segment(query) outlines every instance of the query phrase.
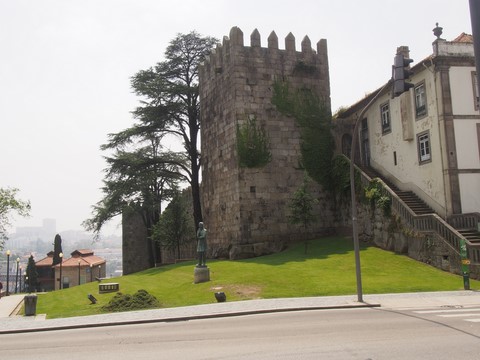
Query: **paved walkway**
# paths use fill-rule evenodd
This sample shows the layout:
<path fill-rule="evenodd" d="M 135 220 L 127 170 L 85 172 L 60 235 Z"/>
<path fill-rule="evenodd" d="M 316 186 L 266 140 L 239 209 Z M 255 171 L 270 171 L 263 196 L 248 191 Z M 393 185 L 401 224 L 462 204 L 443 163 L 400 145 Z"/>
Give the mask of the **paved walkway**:
<path fill-rule="evenodd" d="M 25 295 L 24 294 L 20 295 L 15 295 L 5 296 L 2 293 L 2 297 L 0 299 L 0 321 L 11 316 L 15 311 L 17 307 L 21 304 L 23 300 Z"/>
<path fill-rule="evenodd" d="M 41 331 L 131 324 L 188 320 L 195 319 L 247 315 L 249 314 L 324 309 L 366 307 L 379 307 L 390 309 L 447 306 L 480 306 L 480 292 L 472 291 L 457 291 L 453 292 L 439 292 L 369 295 L 364 295 L 362 303 L 357 302 L 357 296 L 339 296 L 269 299 L 216 303 L 194 306 L 115 313 L 87 316 L 45 320 L 45 316 L 19 316 L 12 313 L 23 300 L 24 295 L 12 295 L 0 298 L 0 334 Z"/>

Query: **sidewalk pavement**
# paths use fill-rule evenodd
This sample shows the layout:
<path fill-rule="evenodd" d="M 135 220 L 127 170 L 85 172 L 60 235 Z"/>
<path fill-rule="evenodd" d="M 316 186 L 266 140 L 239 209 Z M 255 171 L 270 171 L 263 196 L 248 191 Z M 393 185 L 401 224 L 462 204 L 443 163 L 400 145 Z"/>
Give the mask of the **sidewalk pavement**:
<path fill-rule="evenodd" d="M 357 302 L 357 295 L 295 298 L 267 299 L 229 302 L 209 304 L 194 306 L 136 311 L 54 319 L 45 319 L 45 315 L 27 316 L 14 315 L 15 311 L 23 301 L 24 295 L 12 295 L 0 298 L 0 335 L 27 332 L 44 331 L 144 323 L 181 321 L 210 318 L 238 316 L 265 313 L 327 309 L 355 308 L 366 307 L 381 307 L 387 309 L 401 309 L 446 306 L 451 307 L 480 306 L 480 292 L 472 291 L 454 291 L 448 292 L 410 293 L 369 295 L 363 295 L 363 302 Z"/>

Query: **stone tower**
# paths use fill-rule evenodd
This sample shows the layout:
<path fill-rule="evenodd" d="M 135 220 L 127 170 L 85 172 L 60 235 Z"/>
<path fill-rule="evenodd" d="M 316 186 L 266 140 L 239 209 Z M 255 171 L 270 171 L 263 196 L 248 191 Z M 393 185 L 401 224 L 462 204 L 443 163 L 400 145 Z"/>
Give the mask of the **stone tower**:
<path fill-rule="evenodd" d="M 301 51 L 296 51 L 294 36 L 290 33 L 285 39 L 285 50 L 279 49 L 277 36 L 273 31 L 268 38 L 268 48 L 261 47 L 260 33 L 255 29 L 250 38 L 250 46 L 245 46 L 243 32 L 235 26 L 201 66 L 199 70 L 202 125 L 201 129 L 202 157 L 202 200 L 204 221 L 208 232 L 209 255 L 215 257 L 228 257 L 232 259 L 251 257 L 280 251 L 286 242 L 323 235 L 332 231 L 334 218 L 331 198 L 317 187 L 312 189 L 319 201 L 316 209 L 318 222 L 309 228 L 306 235 L 301 227 L 290 225 L 288 221 L 289 210 L 288 205 L 295 191 L 302 183 L 304 171 L 299 168 L 300 152 L 300 133 L 294 119 L 280 114 L 272 103 L 273 87 L 276 80 L 287 81 L 291 88 L 309 88 L 330 107 L 329 71 L 326 40 L 319 40 L 316 51 L 311 48 L 311 43 L 307 35 L 301 42 Z M 272 158 L 269 164 L 261 168 L 245 168 L 239 166 L 236 143 L 236 127 L 252 117 L 256 119 L 257 125 L 264 129 L 269 139 Z"/>

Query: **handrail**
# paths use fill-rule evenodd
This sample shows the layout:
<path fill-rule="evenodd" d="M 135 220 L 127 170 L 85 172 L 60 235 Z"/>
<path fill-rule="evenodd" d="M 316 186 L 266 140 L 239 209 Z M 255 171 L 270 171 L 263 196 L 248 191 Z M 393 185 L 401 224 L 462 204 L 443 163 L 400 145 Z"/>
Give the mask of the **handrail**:
<path fill-rule="evenodd" d="M 451 225 L 456 228 L 465 229 L 478 229 L 478 225 L 480 222 L 480 213 L 476 212 L 477 213 L 458 214 L 452 215 L 448 217 L 447 222 Z"/>
<path fill-rule="evenodd" d="M 395 192 L 379 177 L 378 180 L 389 194 L 392 200 L 391 207 L 402 219 L 402 220 L 414 230 L 420 232 L 436 232 L 456 254 L 460 255 L 460 239 L 466 240 L 467 248 L 468 258 L 474 263 L 480 263 L 480 248 L 472 243 L 454 228 L 456 227 L 461 228 L 464 226 L 456 226 L 473 224 L 477 220 L 474 226 L 469 226 L 476 228 L 479 221 L 480 223 L 480 214 L 476 213 L 470 214 L 465 214 L 462 221 L 462 216 L 453 216 L 448 219 L 451 225 L 435 213 L 419 215 L 415 214 Z M 372 179 L 356 165 L 354 165 L 361 175 L 362 184 L 369 183 Z"/>

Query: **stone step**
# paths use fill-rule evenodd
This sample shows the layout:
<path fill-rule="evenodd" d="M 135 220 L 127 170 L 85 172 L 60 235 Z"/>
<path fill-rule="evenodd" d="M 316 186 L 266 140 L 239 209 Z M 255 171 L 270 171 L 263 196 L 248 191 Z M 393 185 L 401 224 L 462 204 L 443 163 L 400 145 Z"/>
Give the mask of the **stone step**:
<path fill-rule="evenodd" d="M 458 232 L 469 241 L 472 243 L 480 243 L 480 233 L 475 229 L 457 229 Z"/>

